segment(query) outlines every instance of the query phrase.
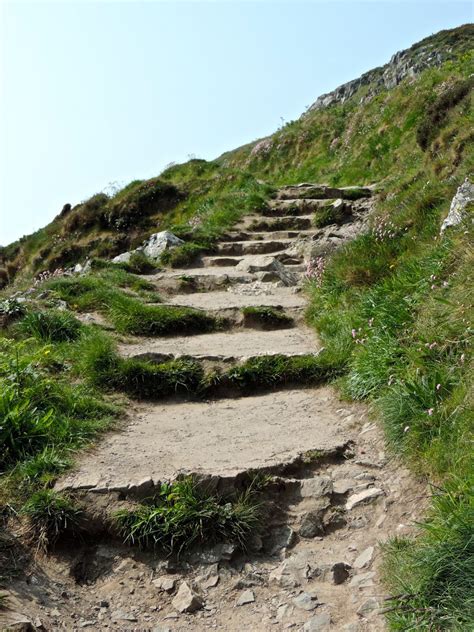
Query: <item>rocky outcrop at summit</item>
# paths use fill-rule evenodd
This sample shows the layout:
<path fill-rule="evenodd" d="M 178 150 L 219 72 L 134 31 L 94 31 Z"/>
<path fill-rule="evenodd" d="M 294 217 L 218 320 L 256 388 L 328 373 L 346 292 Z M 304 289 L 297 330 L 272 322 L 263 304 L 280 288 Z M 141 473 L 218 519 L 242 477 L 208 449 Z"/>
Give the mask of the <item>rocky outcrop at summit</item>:
<path fill-rule="evenodd" d="M 383 66 L 371 70 L 357 78 L 342 85 L 330 92 L 322 95 L 310 106 L 308 111 L 323 109 L 332 105 L 344 103 L 353 96 L 363 87 L 368 87 L 360 101 L 361 103 L 369 100 L 384 89 L 391 89 L 395 87 L 406 78 L 413 78 L 428 68 L 440 66 L 452 57 L 453 51 L 465 39 L 473 38 L 474 32 L 474 26 L 468 24 L 450 31 L 443 31 L 436 35 L 436 42 L 432 37 L 426 38 L 408 49 L 400 51 L 393 55 L 389 62 Z"/>

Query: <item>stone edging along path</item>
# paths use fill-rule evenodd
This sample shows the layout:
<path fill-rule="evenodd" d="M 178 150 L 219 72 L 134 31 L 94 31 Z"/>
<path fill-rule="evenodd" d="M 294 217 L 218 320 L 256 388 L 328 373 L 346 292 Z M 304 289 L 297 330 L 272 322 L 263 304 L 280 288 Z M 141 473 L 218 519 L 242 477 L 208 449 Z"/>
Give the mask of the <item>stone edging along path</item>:
<path fill-rule="evenodd" d="M 390 537 L 406 533 L 419 511 L 421 491 L 406 469 L 386 454 L 381 430 L 369 419 L 365 405 L 342 401 L 332 386 L 304 387 L 294 385 L 241 397 L 224 397 L 209 401 L 134 402 L 125 427 L 104 437 L 94 449 L 79 458 L 76 469 L 59 481 L 57 488 L 79 494 L 104 513 L 117 501 L 149 496 L 155 486 L 184 474 L 196 474 L 222 493 L 238 486 L 245 475 L 260 472 L 274 475 L 265 493 L 270 509 L 264 536 L 255 540 L 244 555 L 230 545 L 205 547 L 178 561 L 162 559 L 106 541 L 65 554 L 54 570 L 73 597 L 69 604 L 57 605 L 55 616 L 47 613 L 53 629 L 184 630 L 343 630 L 350 632 L 385 629 L 383 611 L 385 595 L 380 576 L 380 543 Z M 319 353 L 318 337 L 303 322 L 305 299 L 300 289 L 306 251 L 325 252 L 354 235 L 363 226 L 370 207 L 367 189 L 361 199 L 353 202 L 354 190 L 305 185 L 282 188 L 264 216 L 248 217 L 222 240 L 215 256 L 203 258 L 200 267 L 155 274 L 158 289 L 167 291 L 169 304 L 190 306 L 218 314 L 248 306 L 275 306 L 293 319 L 284 328 L 264 331 L 250 327 L 186 337 L 141 339 L 122 345 L 119 352 L 125 357 L 192 357 L 196 360 L 233 366 L 255 356 L 276 354 L 291 355 Z M 346 215 L 341 224 L 311 230 L 308 213 L 328 202 L 328 197 L 345 199 Z M 187 281 L 186 293 L 181 292 L 183 275 Z"/>

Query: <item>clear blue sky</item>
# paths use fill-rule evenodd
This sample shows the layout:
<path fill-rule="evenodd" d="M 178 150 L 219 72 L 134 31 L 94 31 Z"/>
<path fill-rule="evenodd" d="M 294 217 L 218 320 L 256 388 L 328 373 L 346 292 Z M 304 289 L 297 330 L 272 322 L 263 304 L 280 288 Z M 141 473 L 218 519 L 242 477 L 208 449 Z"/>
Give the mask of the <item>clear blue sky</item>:
<path fill-rule="evenodd" d="M 114 181 L 123 182 L 157 175 L 168 162 L 186 160 L 189 154 L 210 159 L 227 150 L 273 132 L 282 122 L 296 118 L 317 96 L 375 66 L 385 63 L 393 53 L 441 29 L 472 21 L 472 2 L 440 1 L 304 2 L 291 1 L 139 2 L 1 2 L 0 185 L 0 244 L 5 244 L 48 223 L 59 212 L 65 202 L 77 203 Z"/>

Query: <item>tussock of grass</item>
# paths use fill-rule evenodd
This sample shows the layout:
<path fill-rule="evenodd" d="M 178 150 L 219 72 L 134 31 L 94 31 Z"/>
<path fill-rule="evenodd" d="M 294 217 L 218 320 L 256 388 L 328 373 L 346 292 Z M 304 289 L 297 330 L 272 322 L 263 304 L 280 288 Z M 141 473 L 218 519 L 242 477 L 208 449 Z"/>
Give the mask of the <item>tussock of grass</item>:
<path fill-rule="evenodd" d="M 282 310 L 271 307 L 259 306 L 248 306 L 241 309 L 244 319 L 244 324 L 250 324 L 254 323 L 266 328 L 276 328 L 291 327 L 294 322 L 292 317 L 286 314 Z"/>
<path fill-rule="evenodd" d="M 68 497 L 50 489 L 46 489 L 37 492 L 32 495 L 22 508 L 22 513 L 29 518 L 29 532 L 37 547 L 43 551 L 53 548 L 59 538 L 67 533 L 71 535 L 75 534 L 78 530 L 81 512 Z"/>
<path fill-rule="evenodd" d="M 213 331 L 221 326 L 220 320 L 201 311 L 191 308 L 175 306 L 160 306 L 145 305 L 139 301 L 131 298 L 121 297 L 120 300 L 114 300 L 111 305 L 110 317 L 118 332 L 136 335 L 160 336 L 202 333 Z"/>
<path fill-rule="evenodd" d="M 81 323 L 70 313 L 66 311 L 56 310 L 49 310 L 47 311 L 37 311 L 29 312 L 25 315 L 20 324 L 20 328 L 25 334 L 33 336 L 38 339 L 47 342 L 70 342 L 78 339 L 81 334 Z"/>
<path fill-rule="evenodd" d="M 172 484 L 163 484 L 158 495 L 150 503 L 130 511 L 126 510 L 116 513 L 115 520 L 119 531 L 125 542 L 136 544 L 142 548 L 162 549 L 170 553 L 175 551 L 180 552 L 197 544 L 211 544 L 215 542 L 228 541 L 235 542 L 244 550 L 247 546 L 249 537 L 257 533 L 261 527 L 262 513 L 262 506 L 256 491 L 250 489 L 231 498 L 222 498 L 205 491 L 190 477 Z"/>

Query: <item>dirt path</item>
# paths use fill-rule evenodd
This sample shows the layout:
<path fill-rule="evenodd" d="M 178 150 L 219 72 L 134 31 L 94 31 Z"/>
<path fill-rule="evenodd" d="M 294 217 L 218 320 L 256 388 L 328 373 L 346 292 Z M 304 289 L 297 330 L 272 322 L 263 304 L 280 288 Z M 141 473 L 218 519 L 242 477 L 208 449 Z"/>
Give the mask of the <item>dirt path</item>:
<path fill-rule="evenodd" d="M 251 542 L 245 555 L 230 545 L 205 546 L 178 561 L 161 558 L 106 541 L 72 547 L 32 564 L 27 584 L 23 579 L 12 584 L 12 608 L 2 617 L 23 617 L 31 623 L 4 629 L 59 630 L 153 630 L 157 632 L 189 630 L 262 631 L 277 630 L 362 632 L 384 630 L 384 591 L 380 575 L 380 545 L 389 537 L 406 533 L 420 509 L 423 492 L 401 465 L 386 455 L 381 430 L 369 417 L 365 406 L 342 401 L 333 387 L 283 389 L 245 397 L 203 402 L 170 401 L 156 404 L 134 404 L 124 429 L 106 436 L 93 451 L 80 457 L 76 468 L 56 486 L 79 493 L 101 512 L 118 498 L 147 496 L 156 485 L 185 473 L 197 474 L 222 492 L 237 486 L 243 473 L 268 472 L 274 476 L 265 493 L 270 510 L 263 536 Z M 277 306 L 293 316 L 293 328 L 264 331 L 239 327 L 238 321 L 230 331 L 196 336 L 134 340 L 120 349 L 125 357 L 155 354 L 237 363 L 245 357 L 278 353 L 289 355 L 319 352 L 317 338 L 300 320 L 305 298 L 297 285 L 302 275 L 305 248 L 312 243 L 331 244 L 351 237 L 364 221 L 369 206 L 354 202 L 350 219 L 341 226 L 333 225 L 318 231 L 308 230 L 308 209 L 320 208 L 324 199 L 306 199 L 307 189 L 283 189 L 264 217 L 248 218 L 221 242 L 215 256 L 203 258 L 201 267 L 166 272 L 155 276 L 158 289 L 168 292 L 168 303 L 217 312 L 249 306 Z M 267 230 L 275 221 L 279 232 Z"/>

